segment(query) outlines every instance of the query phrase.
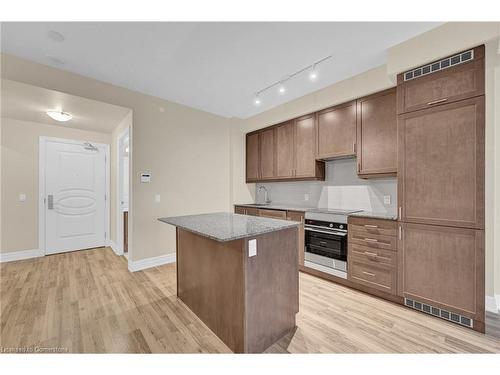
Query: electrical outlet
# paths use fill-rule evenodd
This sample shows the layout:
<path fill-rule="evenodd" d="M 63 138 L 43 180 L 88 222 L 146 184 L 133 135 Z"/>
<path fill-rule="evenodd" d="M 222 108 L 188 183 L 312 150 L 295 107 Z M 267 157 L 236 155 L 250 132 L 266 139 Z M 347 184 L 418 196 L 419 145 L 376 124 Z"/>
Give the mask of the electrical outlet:
<path fill-rule="evenodd" d="M 310 194 L 306 193 L 304 195 L 304 201 L 309 201 L 310 196 L 308 195 Z"/>
<path fill-rule="evenodd" d="M 386 205 L 390 205 L 391 203 L 391 196 L 389 195 L 385 195 L 383 198 L 385 206 Z"/>
<path fill-rule="evenodd" d="M 21 202 L 25 202 L 26 200 L 26 194 L 22 193 L 20 194 L 19 195 L 19 201 Z"/>
<path fill-rule="evenodd" d="M 257 243 L 256 239 L 252 239 L 248 241 L 248 256 L 251 257 L 256 256 L 257 254 Z"/>
<path fill-rule="evenodd" d="M 161 198 L 160 194 L 155 194 L 155 202 L 158 203 L 161 201 Z"/>

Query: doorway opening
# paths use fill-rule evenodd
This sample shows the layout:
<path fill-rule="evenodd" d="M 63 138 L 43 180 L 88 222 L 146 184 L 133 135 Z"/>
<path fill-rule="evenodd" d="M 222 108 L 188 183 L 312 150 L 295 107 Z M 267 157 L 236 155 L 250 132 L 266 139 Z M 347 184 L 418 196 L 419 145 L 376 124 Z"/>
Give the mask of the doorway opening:
<path fill-rule="evenodd" d="M 117 184 L 117 206 L 116 219 L 117 246 L 121 253 L 128 258 L 129 250 L 129 215 L 130 179 L 129 175 L 130 167 L 130 155 L 131 151 L 130 142 L 130 130 L 128 127 L 117 137 L 117 159 L 118 163 Z"/>

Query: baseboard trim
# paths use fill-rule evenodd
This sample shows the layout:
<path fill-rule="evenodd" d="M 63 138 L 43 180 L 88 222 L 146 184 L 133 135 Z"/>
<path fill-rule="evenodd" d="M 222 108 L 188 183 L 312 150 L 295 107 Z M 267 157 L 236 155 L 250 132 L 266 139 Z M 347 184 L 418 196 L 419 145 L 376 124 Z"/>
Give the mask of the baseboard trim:
<path fill-rule="evenodd" d="M 497 296 L 486 296 L 485 305 L 485 310 L 489 312 L 495 313 L 499 313 L 499 309 L 500 303 L 499 305 L 500 299 L 500 295 L 495 295 Z"/>
<path fill-rule="evenodd" d="M 43 251 L 44 250 L 37 249 L 34 249 L 30 250 L 16 251 L 4 253 L 0 253 L 0 263 L 16 261 L 29 259 L 34 258 L 41 257 L 45 255 Z"/>
<path fill-rule="evenodd" d="M 108 246 L 113 250 L 116 255 L 121 256 L 123 255 L 123 251 L 120 251 L 117 244 L 113 241 L 112 240 L 108 240 Z"/>
<path fill-rule="evenodd" d="M 176 259 L 176 253 L 169 254 L 155 257 L 143 259 L 138 261 L 133 261 L 129 259 L 128 266 L 129 271 L 134 272 L 154 267 L 162 265 L 171 263 L 175 263 Z"/>

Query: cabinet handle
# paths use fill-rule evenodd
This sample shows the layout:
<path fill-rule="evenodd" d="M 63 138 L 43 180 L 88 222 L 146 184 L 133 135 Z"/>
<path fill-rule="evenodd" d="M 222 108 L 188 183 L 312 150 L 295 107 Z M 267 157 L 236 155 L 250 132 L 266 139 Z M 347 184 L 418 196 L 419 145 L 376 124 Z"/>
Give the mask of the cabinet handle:
<path fill-rule="evenodd" d="M 441 99 L 433 101 L 427 103 L 427 105 L 432 105 L 444 102 L 448 100 L 448 98 L 444 98 L 442 99 Z"/>
<path fill-rule="evenodd" d="M 376 253 L 365 251 L 364 254 L 370 256 L 378 257 L 378 255 Z"/>
<path fill-rule="evenodd" d="M 362 271 L 362 273 L 373 277 L 374 276 L 376 275 L 373 273 L 368 272 L 364 271 Z"/>
<path fill-rule="evenodd" d="M 376 225 L 371 225 L 365 224 L 364 227 L 368 228 L 372 228 L 376 229 L 379 227 Z"/>
<path fill-rule="evenodd" d="M 378 240 L 376 239 L 368 238 L 364 238 L 364 241 L 369 242 L 378 242 Z"/>
<path fill-rule="evenodd" d="M 353 153 L 356 153 L 356 143 L 353 143 Z"/>
<path fill-rule="evenodd" d="M 357 166 L 357 172 L 360 173 L 360 163 L 358 163 Z"/>
<path fill-rule="evenodd" d="M 401 224 L 399 227 L 398 225 L 398 230 L 399 240 L 402 240 L 402 229 Z"/>
<path fill-rule="evenodd" d="M 402 208 L 403 207 L 399 206 L 399 216 L 398 214 L 400 221 L 402 218 Z"/>

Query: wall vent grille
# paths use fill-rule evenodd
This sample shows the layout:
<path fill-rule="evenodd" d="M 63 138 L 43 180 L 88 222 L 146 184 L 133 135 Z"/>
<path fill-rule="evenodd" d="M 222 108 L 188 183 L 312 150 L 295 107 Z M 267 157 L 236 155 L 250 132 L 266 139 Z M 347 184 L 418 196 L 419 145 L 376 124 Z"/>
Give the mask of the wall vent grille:
<path fill-rule="evenodd" d="M 471 328 L 473 327 L 473 319 L 457 314 L 423 303 L 416 301 L 411 299 L 405 298 L 405 305 L 411 308 L 449 321 Z"/>
<path fill-rule="evenodd" d="M 408 81 L 422 76 L 442 70 L 470 61 L 474 59 L 474 50 L 472 49 L 444 59 L 422 66 L 411 70 L 404 73 L 404 81 Z"/>

